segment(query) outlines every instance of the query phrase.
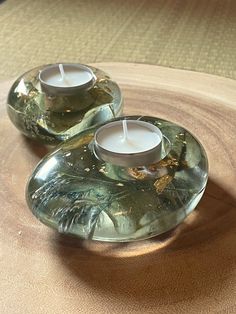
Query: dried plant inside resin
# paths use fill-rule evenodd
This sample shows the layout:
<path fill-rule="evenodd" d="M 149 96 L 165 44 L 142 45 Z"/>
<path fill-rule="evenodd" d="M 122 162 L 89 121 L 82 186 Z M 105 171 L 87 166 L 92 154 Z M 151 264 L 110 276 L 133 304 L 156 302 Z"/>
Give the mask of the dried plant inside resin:
<path fill-rule="evenodd" d="M 27 198 L 28 204 L 32 211 L 43 223 L 56 229 L 62 233 L 72 234 L 84 239 L 92 239 L 106 241 L 129 241 L 143 239 L 160 234 L 174 227 L 185 219 L 187 215 L 193 211 L 200 199 L 205 189 L 208 175 L 208 166 L 206 154 L 201 144 L 188 131 L 173 123 L 156 118 L 132 116 L 129 119 L 146 121 L 155 125 L 161 130 L 164 138 L 163 145 L 162 158 L 157 164 L 135 167 L 123 167 L 107 163 L 97 159 L 93 150 L 93 141 L 95 128 L 85 131 L 66 142 L 57 150 L 42 160 L 30 178 L 27 189 Z"/>

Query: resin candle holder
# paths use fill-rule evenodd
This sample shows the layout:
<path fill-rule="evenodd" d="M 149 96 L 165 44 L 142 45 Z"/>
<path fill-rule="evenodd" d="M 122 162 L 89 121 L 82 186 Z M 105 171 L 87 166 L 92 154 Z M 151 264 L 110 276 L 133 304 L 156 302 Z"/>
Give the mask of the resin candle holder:
<path fill-rule="evenodd" d="M 203 195 L 206 186 L 208 175 L 208 164 L 206 154 L 202 146 L 194 136 L 183 128 L 171 122 L 153 117 L 130 116 L 125 118 L 129 120 L 146 122 L 151 125 L 158 127 L 162 134 L 161 151 L 158 152 L 158 161 L 151 164 L 131 166 L 119 165 L 119 158 L 110 162 L 102 160 L 101 155 L 97 154 L 101 151 L 96 142 L 102 142 L 101 138 L 95 137 L 103 126 L 91 128 L 77 135 L 59 146 L 57 150 L 44 158 L 38 165 L 29 180 L 26 192 L 28 206 L 39 220 L 62 233 L 74 235 L 82 239 L 88 239 L 117 242 L 131 241 L 145 239 L 165 232 L 173 228 L 184 220 L 194 209 Z M 128 155 L 127 159 L 129 164 L 133 157 Z M 122 121 L 124 117 L 113 120 L 114 121 Z"/>
<path fill-rule="evenodd" d="M 64 64 L 64 68 L 66 75 L 69 73 L 68 78 L 69 83 L 65 81 L 68 86 L 64 85 L 57 80 L 57 75 L 60 75 L 58 64 L 37 67 L 27 72 L 17 79 L 12 86 L 9 92 L 7 104 L 8 115 L 15 126 L 26 136 L 40 141 L 46 144 L 50 144 L 54 145 L 71 137 L 89 127 L 101 123 L 118 116 L 121 114 L 123 105 L 121 92 L 119 86 L 104 72 L 94 67 L 77 64 Z"/>

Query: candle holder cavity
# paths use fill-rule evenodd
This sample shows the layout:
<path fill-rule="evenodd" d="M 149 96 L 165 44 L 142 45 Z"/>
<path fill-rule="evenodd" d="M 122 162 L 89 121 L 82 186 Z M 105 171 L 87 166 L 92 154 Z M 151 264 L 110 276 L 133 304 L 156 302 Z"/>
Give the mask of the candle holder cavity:
<path fill-rule="evenodd" d="M 7 105 L 8 115 L 15 126 L 26 136 L 40 141 L 46 144 L 54 145 L 71 137 L 87 128 L 97 124 L 105 122 L 110 119 L 117 117 L 122 113 L 123 103 L 121 92 L 119 86 L 104 72 L 94 67 L 78 64 L 68 64 L 61 65 L 57 64 L 41 66 L 30 70 L 21 76 L 15 81 L 10 90 L 8 96 Z M 65 75 L 61 80 L 60 75 Z"/>
<path fill-rule="evenodd" d="M 194 209 L 203 195 L 206 186 L 208 175 L 208 163 L 206 154 L 202 146 L 194 136 L 185 129 L 173 123 L 154 117 L 131 116 L 116 119 L 112 121 L 121 121 L 126 119 L 145 122 L 158 127 L 162 134 L 161 151 L 158 156 L 159 160 L 151 164 L 128 166 L 116 164 L 102 160 L 98 153 L 95 135 L 102 126 L 88 129 L 59 146 L 57 150 L 44 158 L 38 165 L 29 180 L 26 192 L 26 198 L 30 209 L 39 220 L 62 233 L 75 235 L 82 239 L 87 239 L 116 242 L 124 242 L 145 239 L 165 232 L 173 228 L 183 221 Z"/>

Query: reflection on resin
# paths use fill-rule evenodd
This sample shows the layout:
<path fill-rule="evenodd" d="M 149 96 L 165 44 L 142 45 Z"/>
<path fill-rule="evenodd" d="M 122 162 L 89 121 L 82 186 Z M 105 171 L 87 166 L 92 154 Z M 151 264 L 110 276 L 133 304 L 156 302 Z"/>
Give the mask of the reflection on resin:
<path fill-rule="evenodd" d="M 29 137 L 48 144 L 54 144 L 67 139 L 87 128 L 106 121 L 120 115 L 122 110 L 122 98 L 120 90 L 118 86 L 107 74 L 100 70 L 93 67 L 89 67 L 97 77 L 94 87 L 86 91 L 79 91 L 74 95 L 53 95 L 48 95 L 42 92 L 39 80 L 39 71 L 46 66 L 42 66 L 31 70 L 18 78 L 11 88 L 8 97 L 7 107 L 9 116 L 14 125 L 24 134 Z"/>
<path fill-rule="evenodd" d="M 127 168 L 110 164 L 97 159 L 93 152 L 93 138 L 96 128 L 87 130 L 64 143 L 54 152 L 42 160 L 35 170 L 28 184 L 27 191 L 27 198 L 28 204 L 32 211 L 43 223 L 56 229 L 60 232 L 75 235 L 83 239 L 92 239 L 106 241 L 129 241 L 143 239 L 163 233 L 179 224 L 197 205 L 205 189 L 208 173 L 207 157 L 202 146 L 188 131 L 173 123 L 156 118 L 132 116 L 128 119 L 138 119 L 149 122 L 160 128 L 165 139 L 163 143 L 163 159 L 156 164 L 131 168 Z"/>

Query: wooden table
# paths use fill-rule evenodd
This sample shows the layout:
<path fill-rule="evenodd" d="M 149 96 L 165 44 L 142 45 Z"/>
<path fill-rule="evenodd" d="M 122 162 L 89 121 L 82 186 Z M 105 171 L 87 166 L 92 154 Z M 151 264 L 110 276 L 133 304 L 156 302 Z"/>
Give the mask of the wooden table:
<path fill-rule="evenodd" d="M 208 154 L 210 165 L 210 174 L 209 181 L 205 194 L 198 207 L 181 226 L 166 235 L 141 242 L 128 244 L 114 244 L 88 243 L 61 236 L 37 221 L 28 209 L 24 197 L 24 190 L 27 179 L 39 160 L 44 156 L 48 149 L 21 136 L 8 119 L 5 110 L 6 95 L 11 82 L 0 83 L 0 166 L 0 301 L 0 313 L 171 313 L 236 313 L 236 307 L 236 108 L 236 82 L 229 79 L 204 74 L 140 64 L 105 63 L 95 65 L 111 74 L 121 87 L 125 98 L 125 113 L 157 116 L 179 123 L 192 132 L 203 144 Z"/>

